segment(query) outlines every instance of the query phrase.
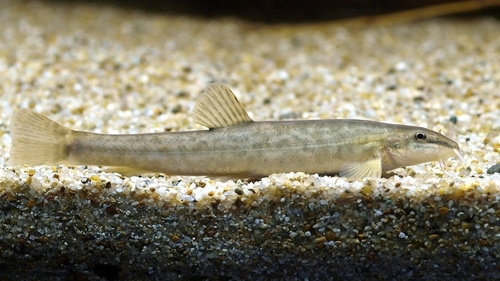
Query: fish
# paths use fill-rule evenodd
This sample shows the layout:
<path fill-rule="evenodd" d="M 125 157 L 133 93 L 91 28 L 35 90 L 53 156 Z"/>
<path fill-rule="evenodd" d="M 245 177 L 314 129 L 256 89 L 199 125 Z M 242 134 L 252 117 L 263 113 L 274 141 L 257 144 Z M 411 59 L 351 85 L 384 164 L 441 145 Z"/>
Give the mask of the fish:
<path fill-rule="evenodd" d="M 262 178 L 275 173 L 294 172 L 303 172 L 308 174 L 335 175 L 352 179 L 373 178 L 381 177 L 382 173 L 398 168 L 427 162 L 438 161 L 444 170 L 444 160 L 456 156 L 463 162 L 462 153 L 457 142 L 437 132 L 421 127 L 365 120 L 351 119 L 296 120 L 282 121 L 253 121 L 229 87 L 219 82 L 213 82 L 204 89 L 196 103 L 193 112 L 195 122 L 209 129 L 188 131 L 136 134 L 102 134 L 73 130 L 61 125 L 34 111 L 22 108 L 15 111 L 11 120 L 11 131 L 12 143 L 9 160 L 11 165 L 94 165 L 122 169 L 129 174 L 161 173 L 172 175 L 248 178 Z"/>

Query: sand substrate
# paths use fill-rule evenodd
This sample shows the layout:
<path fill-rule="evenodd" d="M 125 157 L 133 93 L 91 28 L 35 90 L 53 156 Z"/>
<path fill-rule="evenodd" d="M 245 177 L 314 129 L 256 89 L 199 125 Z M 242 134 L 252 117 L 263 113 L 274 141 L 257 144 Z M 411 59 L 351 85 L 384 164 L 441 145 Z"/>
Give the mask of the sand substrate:
<path fill-rule="evenodd" d="M 457 18 L 435 19 L 389 26 L 350 27 L 333 24 L 271 27 L 230 19 L 202 19 L 164 14 L 150 14 L 113 7 L 5 0 L 0 2 L 0 75 L 0 278 L 4 280 L 286 280 L 422 279 L 439 280 L 492 279 L 500 277 L 500 176 L 498 167 L 500 146 L 500 22 L 491 18 Z M 256 181 L 158 175 L 126 177 L 95 166 L 63 166 L 13 167 L 8 164 L 11 141 L 9 122 L 14 109 L 28 107 L 74 129 L 103 133 L 158 132 L 203 129 L 192 121 L 191 109 L 203 88 L 214 79 L 229 84 L 254 120 L 329 118 L 357 118 L 423 126 L 440 132 L 456 140 L 465 152 L 465 168 L 455 159 L 448 159 L 446 175 L 435 162 L 398 169 L 382 178 L 351 181 L 342 178 L 294 173 L 274 174 Z"/>

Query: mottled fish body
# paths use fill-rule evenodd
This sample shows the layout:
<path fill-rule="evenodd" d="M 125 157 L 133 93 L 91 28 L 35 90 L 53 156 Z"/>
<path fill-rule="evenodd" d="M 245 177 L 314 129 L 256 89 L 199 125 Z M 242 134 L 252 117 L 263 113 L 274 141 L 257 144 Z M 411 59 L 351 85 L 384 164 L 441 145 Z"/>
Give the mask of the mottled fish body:
<path fill-rule="evenodd" d="M 456 155 L 460 157 L 460 151 L 457 143 L 441 134 L 424 128 L 362 120 L 345 119 L 255 122 L 251 120 L 237 99 L 227 86 L 217 82 L 207 87 L 197 103 L 194 112 L 196 122 L 209 128 L 209 130 L 149 134 L 108 135 L 71 130 L 39 114 L 27 109 L 20 109 L 14 113 L 11 123 L 12 141 L 13 145 L 10 158 L 12 164 L 40 165 L 51 164 L 92 165 L 126 167 L 139 173 L 156 172 L 174 175 L 198 175 L 244 177 L 258 178 L 274 173 L 296 171 L 331 175 L 338 174 L 349 178 L 380 177 L 382 172 L 405 166 L 432 161 L 441 161 Z"/>

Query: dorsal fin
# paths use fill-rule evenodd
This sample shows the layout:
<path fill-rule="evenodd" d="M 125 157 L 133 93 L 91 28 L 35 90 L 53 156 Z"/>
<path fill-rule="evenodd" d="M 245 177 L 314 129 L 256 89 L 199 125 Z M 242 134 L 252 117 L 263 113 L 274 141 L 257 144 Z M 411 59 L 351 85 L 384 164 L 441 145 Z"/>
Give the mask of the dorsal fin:
<path fill-rule="evenodd" d="M 210 129 L 226 127 L 246 123 L 252 122 L 252 120 L 229 87 L 217 81 L 216 82 L 208 85 L 204 90 L 197 102 L 193 110 L 195 122 Z"/>

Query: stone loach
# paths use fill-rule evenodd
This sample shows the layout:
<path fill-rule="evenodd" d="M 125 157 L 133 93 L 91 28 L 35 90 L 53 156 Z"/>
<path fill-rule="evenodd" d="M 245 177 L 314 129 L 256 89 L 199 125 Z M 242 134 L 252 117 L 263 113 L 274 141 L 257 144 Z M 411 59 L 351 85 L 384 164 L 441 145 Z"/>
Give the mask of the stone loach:
<path fill-rule="evenodd" d="M 319 25 L 277 26 L 258 25 L 231 18 L 204 19 L 177 15 L 161 15 L 109 7 L 68 3 L 0 0 L 0 204 L 0 279 L 5 280 L 236 280 L 260 279 L 297 280 L 380 279 L 497 279 L 500 274 L 498 261 L 500 174 L 486 171 L 498 162 L 500 145 L 499 93 L 500 78 L 499 21 L 490 17 L 442 18 L 388 26 L 356 28 L 329 23 Z M 355 181 L 300 173 L 275 174 L 253 181 L 153 175 L 126 177 L 92 166 L 59 166 L 13 167 L 8 165 L 10 142 L 9 120 L 15 108 L 30 108 L 68 127 L 99 133 L 129 133 L 179 131 L 201 128 L 191 118 L 192 107 L 202 89 L 214 79 L 229 84 L 254 120 L 278 120 L 282 118 L 356 118 L 423 126 L 454 138 L 465 152 L 466 168 L 456 160 L 447 161 L 448 176 L 434 163 L 400 168 L 380 178 Z"/>

